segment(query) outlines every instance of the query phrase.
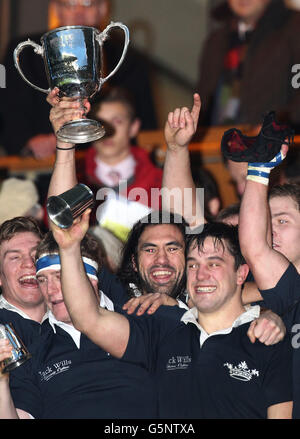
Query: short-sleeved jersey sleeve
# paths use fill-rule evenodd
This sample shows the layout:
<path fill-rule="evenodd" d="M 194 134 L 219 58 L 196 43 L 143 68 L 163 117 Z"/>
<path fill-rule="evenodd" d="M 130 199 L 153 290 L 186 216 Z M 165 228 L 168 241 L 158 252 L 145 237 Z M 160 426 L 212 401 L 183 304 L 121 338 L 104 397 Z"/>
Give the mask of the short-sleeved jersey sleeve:
<path fill-rule="evenodd" d="M 267 307 L 282 316 L 294 306 L 300 301 L 300 276 L 293 264 L 290 264 L 275 287 L 271 289 L 265 290 L 260 290 L 262 296 Z"/>

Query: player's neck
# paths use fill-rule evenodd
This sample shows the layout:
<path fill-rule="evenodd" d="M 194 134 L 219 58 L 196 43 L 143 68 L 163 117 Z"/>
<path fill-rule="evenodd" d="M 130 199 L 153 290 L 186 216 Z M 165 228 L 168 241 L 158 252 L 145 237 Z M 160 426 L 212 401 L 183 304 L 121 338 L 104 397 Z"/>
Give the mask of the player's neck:
<path fill-rule="evenodd" d="M 231 328 L 234 322 L 239 316 L 245 312 L 245 308 L 240 300 L 235 303 L 226 304 L 218 310 L 211 312 L 202 312 L 198 311 L 198 322 L 203 329 L 209 334 L 219 331 L 224 330 Z"/>
<path fill-rule="evenodd" d="M 130 145 L 127 150 L 122 151 L 120 154 L 113 156 L 108 156 L 99 154 L 97 155 L 100 161 L 101 161 L 107 165 L 110 166 L 115 166 L 122 162 L 123 161 L 129 156 L 131 152 L 130 149 Z"/>
<path fill-rule="evenodd" d="M 41 303 L 35 306 L 27 307 L 23 306 L 22 308 L 19 304 L 14 303 L 8 299 L 9 300 L 6 299 L 8 303 L 9 303 L 14 306 L 28 316 L 30 319 L 40 323 L 42 320 L 47 310 L 45 305 L 44 302 Z"/>

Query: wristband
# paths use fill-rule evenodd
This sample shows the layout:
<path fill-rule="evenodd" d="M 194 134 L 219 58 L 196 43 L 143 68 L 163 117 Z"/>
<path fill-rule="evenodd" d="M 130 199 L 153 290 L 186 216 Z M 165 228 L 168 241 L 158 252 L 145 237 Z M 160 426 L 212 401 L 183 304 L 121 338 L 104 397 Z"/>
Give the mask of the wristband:
<path fill-rule="evenodd" d="M 269 162 L 263 163 L 253 162 L 255 163 L 248 163 L 248 171 L 246 179 L 249 180 L 266 185 L 270 184 L 269 183 L 269 179 L 270 173 L 273 168 L 277 166 L 284 160 L 285 156 L 281 151 Z"/>

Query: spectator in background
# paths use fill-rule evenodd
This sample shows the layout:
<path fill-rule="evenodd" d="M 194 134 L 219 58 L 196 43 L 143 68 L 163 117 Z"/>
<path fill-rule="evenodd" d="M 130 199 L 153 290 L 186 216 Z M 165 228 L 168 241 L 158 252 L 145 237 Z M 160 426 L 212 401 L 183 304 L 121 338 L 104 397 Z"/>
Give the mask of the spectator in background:
<path fill-rule="evenodd" d="M 236 193 L 238 197 L 241 197 L 244 191 L 246 183 L 247 170 L 247 166 L 243 163 L 238 165 L 237 167 L 237 163 L 231 160 L 228 160 L 223 157 L 224 163 L 230 175 L 232 183 L 234 186 Z"/>
<path fill-rule="evenodd" d="M 105 259 L 106 266 L 110 269 L 111 272 L 116 272 L 118 269 L 121 262 L 122 250 L 124 243 L 119 239 L 109 230 L 99 225 L 94 226 L 90 227 L 89 232 L 98 242 L 99 240 L 99 245 L 101 245 L 103 253 L 103 259 Z"/>
<path fill-rule="evenodd" d="M 204 188 L 204 204 L 205 216 L 206 220 L 211 220 L 216 217 L 221 207 L 221 199 L 217 182 L 216 181 L 211 172 L 204 168 L 197 167 L 197 168 L 192 167 L 192 173 L 193 179 L 195 183 L 196 188 Z"/>
<path fill-rule="evenodd" d="M 217 221 L 225 223 L 231 225 L 236 226 L 238 225 L 239 217 L 240 203 L 234 203 L 222 209 L 217 216 Z"/>
<path fill-rule="evenodd" d="M 281 175 L 281 179 L 280 182 L 281 184 L 288 183 L 300 183 L 300 153 L 299 148 L 295 147 L 297 148 L 291 148 L 287 157 L 286 158 Z"/>
<path fill-rule="evenodd" d="M 223 161 L 230 175 L 232 184 L 233 184 L 236 192 L 237 197 L 240 199 L 244 192 L 246 184 L 247 170 L 247 163 L 239 162 L 235 162 L 223 156 Z M 273 186 L 279 183 L 284 176 L 284 169 L 283 165 L 279 165 L 279 166 L 273 169 L 270 175 L 270 186 Z"/>
<path fill-rule="evenodd" d="M 202 101 L 202 125 L 217 125 L 237 123 L 261 124 L 263 114 L 270 110 L 274 110 L 280 119 L 293 124 L 296 129 L 300 123 L 300 104 L 299 91 L 291 86 L 292 74 L 291 69 L 293 64 L 299 63 L 300 55 L 300 42 L 296 37 L 300 23 L 300 14 L 286 7 L 283 0 L 229 0 L 214 11 L 215 17 L 225 23 L 209 36 L 202 51 L 198 87 Z"/>
<path fill-rule="evenodd" d="M 1 144 L 8 155 L 32 154 L 37 158 L 47 157 L 55 152 L 56 139 L 52 132 L 51 125 L 49 121 L 49 107 L 41 93 L 26 84 L 17 71 L 13 63 L 13 52 L 18 43 L 29 38 L 39 44 L 41 34 L 35 35 L 26 35 L 22 38 L 11 41 L 4 59 L 7 75 L 7 88 L 1 91 L 3 97 L 0 102 L 0 119 L 2 119 L 2 130 L 0 134 Z M 136 100 L 137 113 L 141 120 L 143 129 L 155 129 L 157 125 L 151 90 L 149 67 L 142 55 L 133 49 L 129 48 L 122 66 L 113 78 L 109 79 L 109 84 L 119 84 L 131 91 Z M 59 26 L 70 25 L 85 25 L 97 27 L 107 18 L 109 11 L 109 0 L 49 0 L 49 5 L 55 11 Z M 26 50 L 21 56 L 21 66 L 28 79 L 33 83 L 45 89 L 49 87 L 46 80 L 46 76 L 42 58 L 31 50 Z M 123 47 L 123 40 L 119 38 L 118 31 L 112 31 L 110 38 L 104 45 L 104 65 L 107 72 L 111 71 L 119 60 Z"/>
<path fill-rule="evenodd" d="M 131 97 L 126 90 L 119 88 L 112 88 L 105 91 L 100 95 L 98 100 L 93 104 L 90 117 L 103 122 L 106 128 L 106 136 L 94 142 L 87 152 L 86 157 L 86 173 L 87 183 L 96 189 L 100 187 L 108 187 L 118 190 L 120 181 L 127 181 L 127 196 L 129 191 L 135 188 L 142 188 L 146 190 L 148 197 L 147 201 L 149 208 L 151 201 L 151 188 L 161 188 L 162 174 L 162 170 L 154 166 L 151 161 L 147 152 L 138 146 L 133 146 L 132 142 L 139 132 L 140 126 L 140 121 L 137 117 L 134 104 Z M 155 209 L 159 206 L 151 206 Z"/>
<path fill-rule="evenodd" d="M 42 222 L 44 214 L 42 206 L 39 203 L 39 195 L 35 184 L 31 180 L 14 178 L 9 178 L 0 183 L 0 225 L 7 220 L 20 216 L 33 217 L 42 225 Z"/>

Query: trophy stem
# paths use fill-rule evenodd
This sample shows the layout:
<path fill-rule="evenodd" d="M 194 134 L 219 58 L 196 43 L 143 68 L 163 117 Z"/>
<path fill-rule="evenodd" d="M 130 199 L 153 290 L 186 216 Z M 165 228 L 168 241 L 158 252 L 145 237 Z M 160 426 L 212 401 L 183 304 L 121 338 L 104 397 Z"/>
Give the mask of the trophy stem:
<path fill-rule="evenodd" d="M 105 129 L 100 122 L 90 119 L 78 119 L 66 123 L 57 131 L 56 135 L 58 140 L 67 143 L 72 143 L 79 144 L 91 142 L 99 139 L 103 137 L 105 133 Z"/>

